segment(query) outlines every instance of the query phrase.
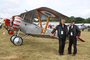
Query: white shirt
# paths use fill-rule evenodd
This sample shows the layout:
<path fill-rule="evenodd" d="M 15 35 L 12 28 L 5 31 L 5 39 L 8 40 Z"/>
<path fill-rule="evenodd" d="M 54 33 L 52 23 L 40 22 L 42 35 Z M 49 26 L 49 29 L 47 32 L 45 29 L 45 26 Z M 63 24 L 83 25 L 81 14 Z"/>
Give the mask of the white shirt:
<path fill-rule="evenodd" d="M 64 28 L 64 24 L 62 27 Z"/>
<path fill-rule="evenodd" d="M 73 26 L 70 27 L 73 28 Z"/>

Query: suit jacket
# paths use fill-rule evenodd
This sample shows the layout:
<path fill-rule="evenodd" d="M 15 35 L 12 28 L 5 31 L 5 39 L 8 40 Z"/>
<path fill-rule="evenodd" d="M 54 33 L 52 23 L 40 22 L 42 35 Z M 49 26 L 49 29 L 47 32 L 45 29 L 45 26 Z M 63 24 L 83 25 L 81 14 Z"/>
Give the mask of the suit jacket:
<path fill-rule="evenodd" d="M 79 28 L 77 27 L 79 26 L 73 25 L 73 28 L 74 36 L 79 36 L 81 32 Z M 68 33 L 70 36 L 71 29 L 71 25 L 69 28 L 69 33 Z"/>
<path fill-rule="evenodd" d="M 62 36 L 61 35 L 62 25 L 60 22 L 60 25 L 56 26 L 55 30 L 54 28 L 53 31 L 50 33 L 53 33 L 57 30 L 58 37 Z M 66 39 L 66 37 L 68 34 L 67 26 L 64 24 L 64 35 L 63 35 Z"/>

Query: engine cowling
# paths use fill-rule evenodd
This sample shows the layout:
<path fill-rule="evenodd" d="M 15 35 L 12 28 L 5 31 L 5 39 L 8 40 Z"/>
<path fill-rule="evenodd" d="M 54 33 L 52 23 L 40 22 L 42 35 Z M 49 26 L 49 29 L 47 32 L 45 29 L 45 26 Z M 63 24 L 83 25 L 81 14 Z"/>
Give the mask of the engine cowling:
<path fill-rule="evenodd" d="M 11 30 L 16 31 L 19 29 L 21 22 L 21 18 L 17 16 L 14 18 L 13 24 Z"/>

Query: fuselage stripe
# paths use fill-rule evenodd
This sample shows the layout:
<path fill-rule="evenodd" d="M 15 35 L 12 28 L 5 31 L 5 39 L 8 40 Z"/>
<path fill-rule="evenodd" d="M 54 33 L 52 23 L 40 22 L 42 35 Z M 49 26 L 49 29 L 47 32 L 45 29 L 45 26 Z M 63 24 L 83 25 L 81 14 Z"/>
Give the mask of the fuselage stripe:
<path fill-rule="evenodd" d="M 18 26 L 19 27 L 21 25 L 13 24 L 14 26 Z"/>
<path fill-rule="evenodd" d="M 22 23 L 20 21 L 14 20 L 14 22 Z"/>

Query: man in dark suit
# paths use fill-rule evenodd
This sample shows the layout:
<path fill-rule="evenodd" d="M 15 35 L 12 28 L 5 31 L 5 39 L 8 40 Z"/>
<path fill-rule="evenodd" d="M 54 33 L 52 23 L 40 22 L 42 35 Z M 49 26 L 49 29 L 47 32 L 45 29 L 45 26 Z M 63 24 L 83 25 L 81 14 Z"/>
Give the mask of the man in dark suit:
<path fill-rule="evenodd" d="M 64 49 L 66 38 L 66 37 L 68 34 L 67 26 L 65 24 L 65 19 L 62 19 L 60 25 L 56 26 L 56 28 L 51 32 L 50 36 L 53 36 L 53 34 L 57 29 L 57 32 L 59 40 L 59 53 L 60 55 L 64 55 Z"/>
<path fill-rule="evenodd" d="M 77 39 L 81 32 L 79 28 L 75 25 L 74 26 L 74 21 L 71 21 L 71 26 L 69 28 L 69 45 L 68 50 L 68 54 L 71 54 L 72 47 L 71 49 L 73 43 L 74 50 L 73 55 L 74 57 L 77 52 L 77 46 L 76 48 L 77 44 Z"/>

